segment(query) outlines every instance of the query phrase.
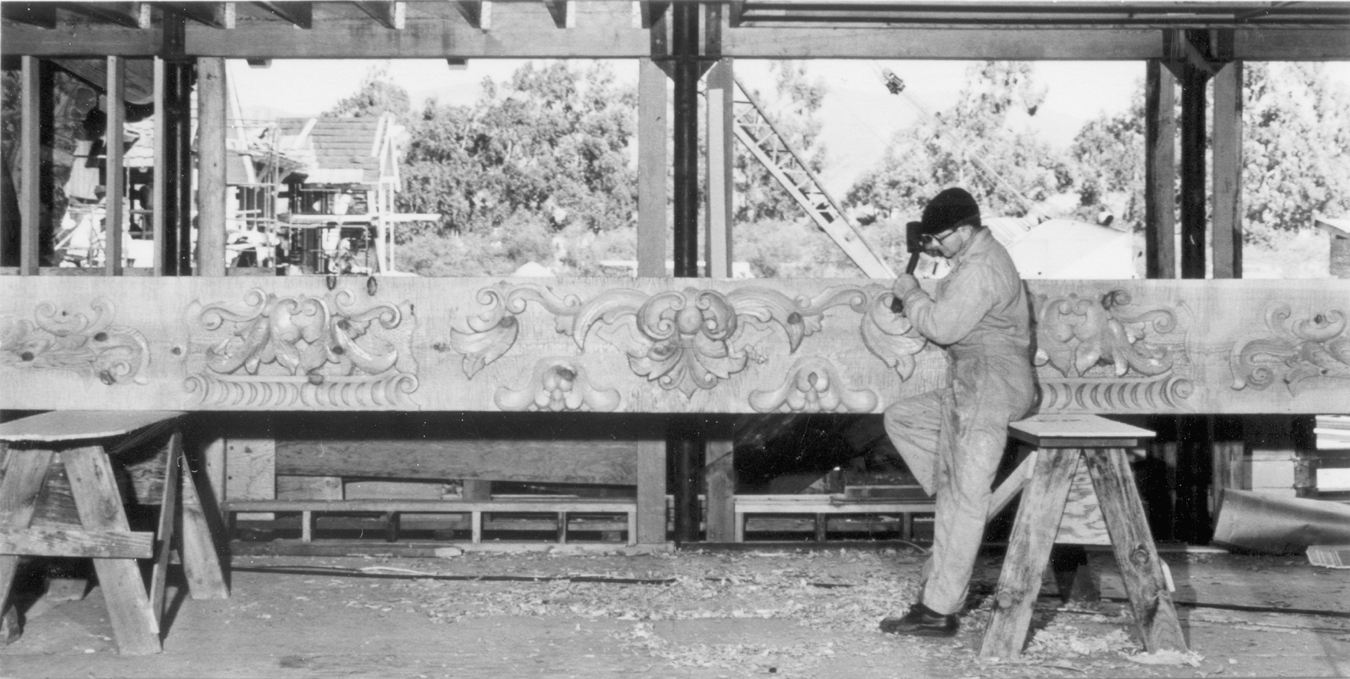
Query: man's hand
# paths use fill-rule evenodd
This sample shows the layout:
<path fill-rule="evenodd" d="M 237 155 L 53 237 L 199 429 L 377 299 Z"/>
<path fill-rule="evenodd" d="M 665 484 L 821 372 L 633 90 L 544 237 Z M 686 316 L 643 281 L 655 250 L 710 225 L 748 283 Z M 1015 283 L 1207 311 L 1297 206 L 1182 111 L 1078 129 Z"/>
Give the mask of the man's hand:
<path fill-rule="evenodd" d="M 899 275 L 893 284 L 892 291 L 896 298 L 902 299 L 910 292 L 921 288 L 918 279 L 911 274 L 905 273 Z"/>

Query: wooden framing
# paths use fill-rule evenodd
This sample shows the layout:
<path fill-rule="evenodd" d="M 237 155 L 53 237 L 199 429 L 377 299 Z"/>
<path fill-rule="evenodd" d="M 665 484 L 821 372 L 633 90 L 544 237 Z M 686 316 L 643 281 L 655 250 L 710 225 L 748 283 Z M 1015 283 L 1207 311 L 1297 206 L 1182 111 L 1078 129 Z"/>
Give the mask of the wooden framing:
<path fill-rule="evenodd" d="M 707 123 L 706 196 L 706 229 L 704 255 L 707 276 L 711 278 L 730 278 L 732 274 L 733 164 L 734 160 L 733 99 L 736 86 L 733 75 L 733 60 L 723 59 L 708 72 L 705 99 Z"/>
<path fill-rule="evenodd" d="M 227 90 L 225 60 L 217 57 L 197 59 L 198 115 L 197 169 L 199 178 L 196 195 L 198 216 L 195 271 L 200 276 L 225 276 L 227 200 L 226 173 L 226 138 L 229 132 L 226 122 Z"/>
<path fill-rule="evenodd" d="M 1213 159 L 1213 278 L 1242 278 L 1243 227 L 1242 180 L 1242 156 L 1243 62 L 1231 62 L 1219 69 L 1213 79 L 1214 88 L 1212 145 Z"/>
<path fill-rule="evenodd" d="M 42 118 L 42 64 L 39 59 L 26 55 L 21 61 L 22 110 L 20 163 L 21 169 L 19 196 L 19 204 L 21 215 L 20 268 L 23 275 L 37 275 L 40 264 L 40 226 L 42 219 L 40 123 Z"/>
<path fill-rule="evenodd" d="M 1171 72 L 1157 59 L 1147 61 L 1146 70 L 1145 134 L 1145 180 L 1146 276 L 1151 279 L 1174 279 L 1178 277 L 1175 216 L 1176 184 L 1175 152 L 1176 122 L 1174 113 L 1176 82 Z"/>
<path fill-rule="evenodd" d="M 638 142 L 638 174 L 637 275 L 643 277 L 665 277 L 666 243 L 668 233 L 667 218 L 667 124 L 668 116 L 666 75 L 652 59 L 640 59 L 639 65 Z"/>
<path fill-rule="evenodd" d="M 105 273 L 110 276 L 122 276 L 124 254 L 122 250 L 127 187 L 125 182 L 124 151 L 125 94 L 125 62 L 121 57 L 111 56 L 107 58 L 107 69 L 105 93 L 107 102 L 105 143 L 106 149 L 106 196 L 104 245 Z"/>

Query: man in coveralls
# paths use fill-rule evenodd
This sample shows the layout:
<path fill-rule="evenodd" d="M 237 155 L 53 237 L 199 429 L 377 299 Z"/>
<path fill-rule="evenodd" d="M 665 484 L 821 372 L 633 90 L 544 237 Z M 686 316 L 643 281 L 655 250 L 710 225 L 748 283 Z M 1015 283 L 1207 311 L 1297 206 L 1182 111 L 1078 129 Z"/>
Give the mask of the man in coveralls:
<path fill-rule="evenodd" d="M 921 597 L 904 616 L 881 621 L 882 632 L 919 636 L 953 636 L 958 630 L 957 613 L 961 610 L 985 527 L 992 482 L 1004 451 L 1008 424 L 1025 416 L 1034 402 L 1034 388 L 1031 359 L 1031 318 L 1027 294 L 1010 256 L 980 222 L 979 209 L 973 197 L 961 188 L 948 188 L 926 205 L 921 223 L 924 251 L 949 259 L 953 267 L 931 297 L 912 274 L 902 274 L 892 286 L 915 330 L 929 341 L 946 349 L 950 358 L 949 381 L 943 388 L 899 401 L 885 410 L 884 423 L 888 436 L 926 492 L 936 495 L 935 535 L 931 558 L 925 565 Z"/>

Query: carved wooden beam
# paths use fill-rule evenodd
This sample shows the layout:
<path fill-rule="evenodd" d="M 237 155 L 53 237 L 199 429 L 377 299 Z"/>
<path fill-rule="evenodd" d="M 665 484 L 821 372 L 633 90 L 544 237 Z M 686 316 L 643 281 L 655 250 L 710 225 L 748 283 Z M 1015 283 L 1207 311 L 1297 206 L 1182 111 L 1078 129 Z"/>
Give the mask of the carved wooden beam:
<path fill-rule="evenodd" d="M 862 279 L 745 281 L 651 278 L 515 282 L 493 278 L 338 279 L 331 289 L 323 277 L 253 278 L 243 290 L 238 279 L 121 277 L 99 279 L 97 287 L 64 276 L 0 276 L 0 408 L 195 410 L 407 410 L 517 412 L 738 413 L 879 413 L 891 400 L 932 390 L 947 379 L 946 353 L 911 333 L 907 319 L 890 312 L 888 287 Z M 1038 334 L 1034 361 L 1043 412 L 1138 414 L 1350 413 L 1350 281 L 1034 281 L 1027 281 Z"/>
<path fill-rule="evenodd" d="M 397 1 L 385 0 L 368 0 L 353 3 L 364 12 L 386 28 L 393 30 L 403 30 L 406 25 L 406 3 Z"/>
<path fill-rule="evenodd" d="M 491 30 L 491 23 L 492 3 L 488 1 L 457 0 L 453 3 L 469 25 L 480 30 Z"/>
<path fill-rule="evenodd" d="M 147 29 L 151 27 L 151 13 L 149 4 L 140 2 L 103 2 L 101 3 L 68 3 L 64 8 L 81 15 L 97 20 L 131 28 Z"/>
<path fill-rule="evenodd" d="M 557 28 L 574 28 L 576 24 L 575 21 L 575 14 L 576 4 L 567 0 L 543 0 L 544 3 Z"/>
<path fill-rule="evenodd" d="M 311 2 L 289 1 L 255 1 L 255 5 L 296 26 L 303 29 L 311 29 L 313 24 L 313 7 Z"/>
<path fill-rule="evenodd" d="M 0 4 L 0 16 L 7 20 L 29 25 L 44 29 L 54 29 L 57 24 L 57 15 L 55 3 L 45 2 L 5 2 Z"/>

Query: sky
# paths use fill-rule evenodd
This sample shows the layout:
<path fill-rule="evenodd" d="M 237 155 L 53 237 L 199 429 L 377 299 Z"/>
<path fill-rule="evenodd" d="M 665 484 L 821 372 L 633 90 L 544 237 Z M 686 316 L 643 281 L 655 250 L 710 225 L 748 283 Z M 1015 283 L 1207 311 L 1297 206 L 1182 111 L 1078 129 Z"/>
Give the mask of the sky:
<path fill-rule="evenodd" d="M 919 115 L 911 99 L 933 112 L 953 104 L 970 61 L 823 60 L 806 62 L 809 76 L 823 81 L 829 89 L 821 111 L 822 139 L 828 154 L 821 178 L 827 189 L 840 196 L 858 175 L 879 160 L 893 132 L 913 123 Z M 442 60 L 274 60 L 268 68 L 251 68 L 242 61 L 230 60 L 228 76 L 246 118 L 316 116 L 356 90 L 372 68 L 386 68 L 391 79 L 408 91 L 415 107 L 431 97 L 444 104 L 469 104 L 476 98 L 484 77 L 503 82 L 524 60 L 473 60 L 464 68 L 451 68 Z M 1089 62 L 1035 62 L 1034 78 L 1048 90 L 1046 99 L 1034 116 L 1014 119 L 1013 124 L 1025 126 L 1054 147 L 1066 147 L 1084 123 L 1101 115 L 1125 111 L 1144 78 L 1145 62 Z M 772 92 L 773 84 L 767 61 L 736 60 L 736 75 L 746 87 Z M 882 84 L 881 69 L 890 69 L 906 83 L 906 96 L 891 95 Z M 1350 89 L 1350 62 L 1332 62 L 1327 69 L 1333 80 Z M 632 60 L 611 62 L 620 81 L 636 82 L 638 65 Z"/>

